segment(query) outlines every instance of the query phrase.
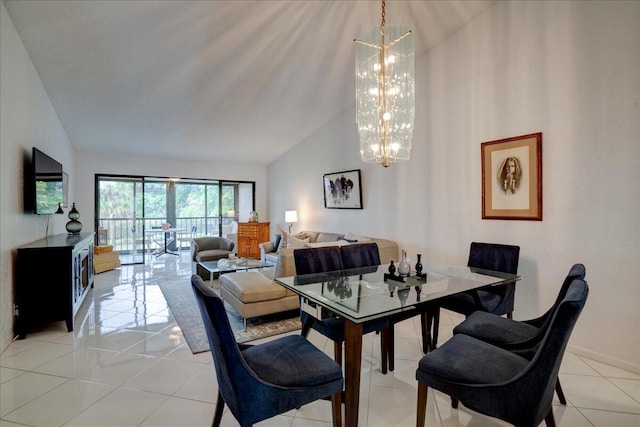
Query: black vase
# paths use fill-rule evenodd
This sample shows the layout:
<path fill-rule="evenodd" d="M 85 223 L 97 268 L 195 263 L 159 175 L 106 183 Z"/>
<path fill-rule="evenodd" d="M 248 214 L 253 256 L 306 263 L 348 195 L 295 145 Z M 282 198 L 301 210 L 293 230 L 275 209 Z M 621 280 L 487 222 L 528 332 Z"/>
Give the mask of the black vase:
<path fill-rule="evenodd" d="M 421 254 L 417 254 L 417 261 L 415 266 L 416 274 L 419 275 L 421 274 L 423 267 L 422 263 L 421 262 Z"/>
<path fill-rule="evenodd" d="M 82 228 L 82 224 L 79 220 L 80 215 L 75 206 L 74 202 L 71 209 L 68 214 L 70 221 L 66 223 L 66 228 L 69 234 L 74 235 L 78 235 Z"/>
<path fill-rule="evenodd" d="M 393 260 L 391 260 L 388 269 L 389 274 L 394 275 L 395 275 L 396 269 L 395 265 Z"/>

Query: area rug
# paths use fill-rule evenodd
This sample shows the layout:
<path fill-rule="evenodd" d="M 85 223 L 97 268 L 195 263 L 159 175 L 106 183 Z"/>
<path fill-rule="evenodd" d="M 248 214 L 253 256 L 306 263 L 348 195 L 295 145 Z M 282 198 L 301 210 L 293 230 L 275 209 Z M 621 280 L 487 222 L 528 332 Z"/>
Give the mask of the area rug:
<path fill-rule="evenodd" d="M 191 350 L 194 354 L 210 350 L 208 341 L 202 320 L 191 286 L 190 278 L 177 278 L 173 280 L 161 280 L 158 284 Z M 240 314 L 225 301 L 225 306 L 232 330 L 238 343 L 243 343 L 300 329 L 301 325 L 298 310 L 291 311 L 248 319 L 247 330 L 244 329 L 243 320 Z"/>

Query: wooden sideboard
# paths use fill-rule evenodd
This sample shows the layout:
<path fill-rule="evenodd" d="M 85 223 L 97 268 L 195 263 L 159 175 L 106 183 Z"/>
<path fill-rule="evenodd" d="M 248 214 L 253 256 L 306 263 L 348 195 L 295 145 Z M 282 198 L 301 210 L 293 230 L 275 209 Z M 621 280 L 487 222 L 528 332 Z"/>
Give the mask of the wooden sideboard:
<path fill-rule="evenodd" d="M 237 255 L 241 257 L 252 258 L 260 258 L 260 253 L 259 244 L 270 240 L 269 237 L 269 222 L 238 222 L 238 228 L 237 243 L 238 241 Z"/>
<path fill-rule="evenodd" d="M 94 282 L 93 252 L 94 240 L 94 232 L 89 232 L 76 235 L 58 234 L 17 248 L 16 283 L 16 333 L 21 340 L 29 330 L 50 322 L 65 320 L 68 332 L 74 330 L 74 317 Z"/>

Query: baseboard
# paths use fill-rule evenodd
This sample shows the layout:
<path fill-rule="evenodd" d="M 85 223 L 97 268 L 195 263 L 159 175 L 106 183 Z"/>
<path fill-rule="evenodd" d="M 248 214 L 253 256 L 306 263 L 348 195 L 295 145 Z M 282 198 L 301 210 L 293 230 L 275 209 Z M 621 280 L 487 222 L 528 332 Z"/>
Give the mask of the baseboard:
<path fill-rule="evenodd" d="M 573 345 L 568 345 L 568 351 L 577 355 L 585 357 L 593 360 L 599 362 L 635 373 L 640 375 L 640 365 L 621 360 L 614 357 Z"/>

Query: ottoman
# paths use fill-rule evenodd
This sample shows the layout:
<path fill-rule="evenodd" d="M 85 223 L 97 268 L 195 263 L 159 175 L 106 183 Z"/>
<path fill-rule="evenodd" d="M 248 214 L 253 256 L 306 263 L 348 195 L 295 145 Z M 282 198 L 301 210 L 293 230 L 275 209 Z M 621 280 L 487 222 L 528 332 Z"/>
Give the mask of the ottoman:
<path fill-rule="evenodd" d="M 93 261 L 94 267 L 94 274 L 96 274 L 116 268 L 122 266 L 119 258 L 119 252 L 113 250 L 113 245 L 104 245 L 98 246 L 97 244 L 94 248 L 94 257 Z"/>
<path fill-rule="evenodd" d="M 243 318 L 245 330 L 247 325 L 247 319 L 254 317 L 286 311 L 299 309 L 299 299 L 297 295 L 278 284 L 269 276 L 274 272 L 269 270 L 264 272 L 256 272 L 252 271 L 223 274 L 219 277 L 220 287 L 220 295 L 222 299 L 230 304 Z"/>

